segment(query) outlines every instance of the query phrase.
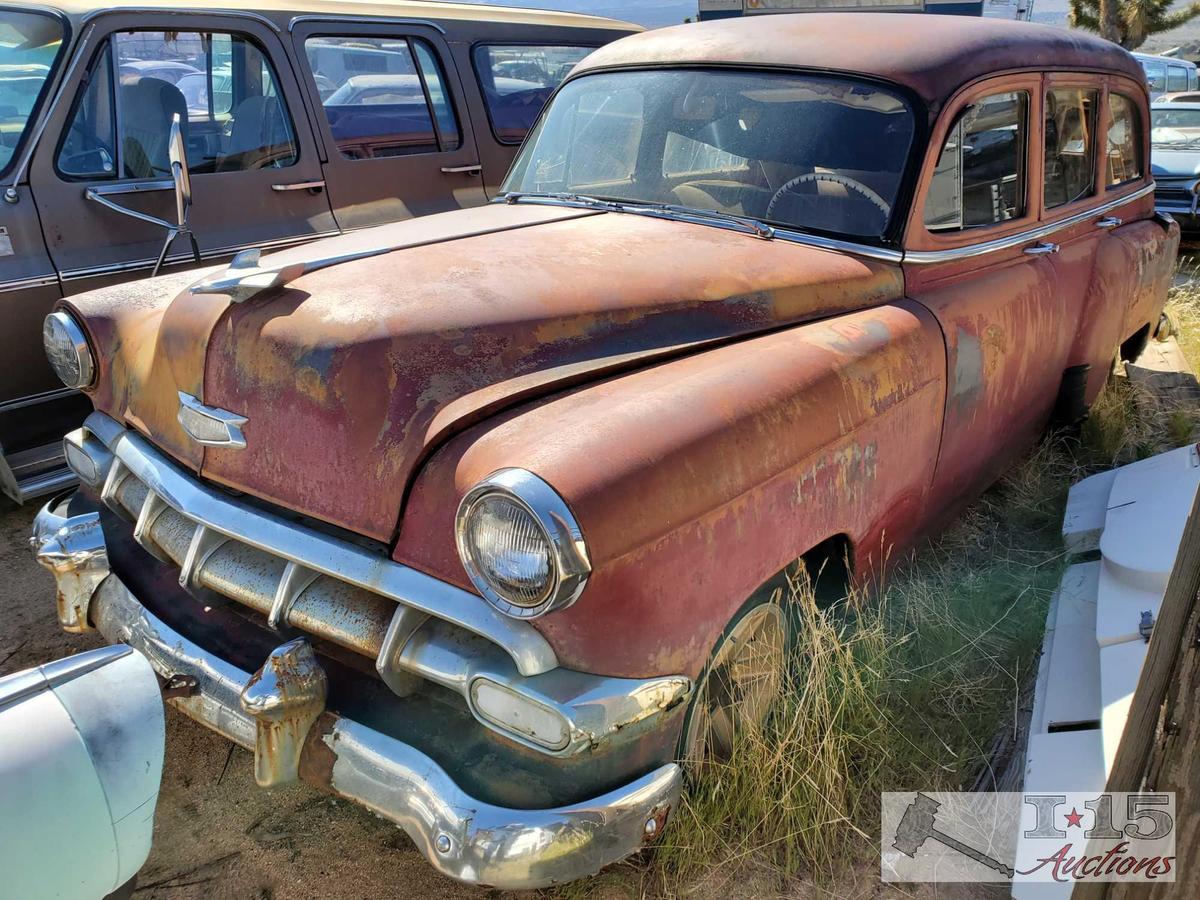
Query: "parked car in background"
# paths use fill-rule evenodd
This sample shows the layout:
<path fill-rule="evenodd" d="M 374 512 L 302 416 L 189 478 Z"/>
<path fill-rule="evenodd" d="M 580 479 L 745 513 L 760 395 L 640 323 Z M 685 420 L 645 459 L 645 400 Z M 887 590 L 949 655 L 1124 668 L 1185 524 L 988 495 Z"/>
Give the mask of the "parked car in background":
<path fill-rule="evenodd" d="M 483 203 L 493 196 L 525 133 L 559 79 L 594 48 L 640 28 L 612 20 L 560 13 L 401 0 L 386 4 L 310 0 L 228 9 L 173 0 L 145 9 L 85 0 L 67 0 L 59 5 L 0 5 L 0 194 L 0 357 L 0 490 L 19 501 L 60 488 L 72 478 L 61 457 L 61 435 L 81 422 L 89 404 L 77 392 L 63 390 L 45 364 L 38 336 L 45 313 L 62 296 L 149 275 L 159 268 L 217 263 L 248 247 L 281 247 L 376 224 Z M 490 63 L 529 58 L 539 62 L 542 81 L 517 83 Z M 402 96 L 356 91 L 360 79 L 402 79 L 409 87 Z M 171 125 L 178 115 L 182 163 L 172 167 Z"/>
<path fill-rule="evenodd" d="M 396 821 L 441 872 L 498 888 L 534 888 L 585 876 L 661 835 L 678 805 L 681 765 L 728 754 L 735 731 L 761 719 L 775 695 L 792 621 L 774 591 L 801 560 L 818 576 L 819 595 L 866 581 L 989 484 L 1057 418 L 1076 421 L 1098 395 L 1117 355 L 1131 356 L 1157 327 L 1174 268 L 1179 226 L 1153 211 L 1147 86 L 1136 60 L 1114 44 L 1059 28 L 965 17 L 815 14 L 737 19 L 653 31 L 609 44 L 575 67 L 534 126 L 493 205 L 373 228 L 267 256 L 248 255 L 197 282 L 187 273 L 63 299 L 47 322 L 47 353 L 66 385 L 83 390 L 96 409 L 64 445 L 83 488 L 40 512 L 35 535 L 101 519 L 58 581 L 66 626 L 132 642 L 163 672 L 195 676 L 197 695 L 171 702 L 253 752 L 260 785 L 304 778 Z"/>
<path fill-rule="evenodd" d="M 1180 58 L 1137 53 L 1132 54 L 1141 65 L 1150 89 L 1151 99 L 1156 101 L 1164 94 L 1196 91 L 1200 89 L 1200 80 L 1195 63 Z"/>
<path fill-rule="evenodd" d="M 1164 94 L 1155 99 L 1155 104 L 1186 103 L 1200 102 L 1200 91 L 1187 91 L 1183 92 Z"/>
<path fill-rule="evenodd" d="M 1155 103 L 1151 112 L 1151 166 L 1155 181 L 1155 209 L 1174 217 L 1186 234 L 1200 232 L 1200 218 L 1197 214 L 1200 201 L 1200 102 L 1189 103 L 1177 102 L 1168 104 Z"/>
<path fill-rule="evenodd" d="M 135 877 L 149 855 L 164 757 L 165 725 L 159 682 L 147 659 L 120 644 L 86 652 L 0 678 L 0 869 L 4 877 L 3 896 L 25 900 L 127 898 L 133 895 Z M 71 553 L 75 535 L 48 535 L 47 553 Z"/>

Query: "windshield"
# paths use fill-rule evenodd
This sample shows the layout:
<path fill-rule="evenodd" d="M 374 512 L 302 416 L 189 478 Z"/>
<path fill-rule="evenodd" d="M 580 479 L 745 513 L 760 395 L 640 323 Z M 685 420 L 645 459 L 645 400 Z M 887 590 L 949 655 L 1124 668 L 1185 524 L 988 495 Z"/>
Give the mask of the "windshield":
<path fill-rule="evenodd" d="M 510 193 L 572 193 L 610 200 L 673 205 L 756 219 L 781 227 L 859 237 L 881 238 L 888 225 L 913 136 L 913 115 L 901 97 L 877 86 L 844 78 L 752 72 L 677 69 L 588 75 L 563 86 L 526 143 L 502 189 Z"/>
<path fill-rule="evenodd" d="M 41 96 L 62 44 L 63 30 L 61 21 L 49 15 L 0 9 L 0 173 L 7 170 Z"/>
<path fill-rule="evenodd" d="M 1152 145 L 1163 146 L 1195 144 L 1200 142 L 1200 108 L 1183 108 L 1179 109 L 1152 109 L 1152 130 L 1151 135 Z"/>

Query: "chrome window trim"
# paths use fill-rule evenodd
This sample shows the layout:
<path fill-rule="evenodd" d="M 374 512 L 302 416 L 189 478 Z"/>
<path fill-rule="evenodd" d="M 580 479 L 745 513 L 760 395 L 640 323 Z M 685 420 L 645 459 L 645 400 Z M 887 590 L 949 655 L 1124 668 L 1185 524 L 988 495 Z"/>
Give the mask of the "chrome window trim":
<path fill-rule="evenodd" d="M 214 259 L 226 256 L 233 256 L 244 250 L 257 248 L 268 249 L 280 249 L 341 235 L 341 231 L 333 230 L 315 234 L 276 239 L 270 241 L 217 248 L 201 252 L 202 259 Z M 79 280 L 86 278 L 154 268 L 155 259 L 145 259 L 130 262 L 109 264 L 65 271 L 61 275 L 63 282 Z M 192 260 L 191 252 L 174 254 L 166 258 L 165 265 Z"/>
<path fill-rule="evenodd" d="M 1153 193 L 1156 185 L 1151 182 L 1137 190 L 1065 218 L 1036 226 L 1030 229 L 1000 238 L 950 249 L 931 251 L 906 251 L 902 260 L 906 263 L 923 265 L 957 261 L 1007 249 L 1040 240 L 1057 232 L 1091 219 L 1104 216 L 1108 212 Z"/>
<path fill-rule="evenodd" d="M 307 14 L 293 17 L 289 22 L 288 31 L 293 32 L 298 24 L 312 23 L 338 25 L 343 23 L 350 25 L 417 26 L 430 27 L 445 36 L 448 32 L 444 27 L 431 20 L 397 17 L 341 16 L 334 14 Z"/>
<path fill-rule="evenodd" d="M 529 624 L 504 616 L 476 595 L 350 543 L 242 503 L 206 485 L 170 461 L 141 436 L 130 431 L 103 413 L 93 412 L 84 427 L 109 448 L 120 463 L 168 505 L 193 522 L 255 548 L 445 620 L 493 642 L 505 650 L 521 674 L 529 677 L 558 667 L 558 659 L 546 639 Z"/>

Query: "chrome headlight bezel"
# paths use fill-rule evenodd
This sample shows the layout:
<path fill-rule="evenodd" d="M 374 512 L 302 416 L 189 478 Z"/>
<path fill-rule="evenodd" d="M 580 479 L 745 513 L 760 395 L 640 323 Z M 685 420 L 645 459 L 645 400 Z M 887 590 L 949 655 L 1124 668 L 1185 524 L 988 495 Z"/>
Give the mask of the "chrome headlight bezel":
<path fill-rule="evenodd" d="M 474 587 L 487 601 L 501 612 L 514 618 L 531 619 L 568 607 L 576 601 L 586 586 L 592 568 L 581 528 L 567 504 L 548 483 L 524 469 L 506 468 L 492 474 L 468 491 L 459 504 L 455 524 L 455 539 L 460 559 Z M 526 606 L 510 601 L 490 582 L 476 562 L 476 549 L 468 544 L 468 525 L 473 512 L 482 500 L 497 495 L 523 508 L 536 523 L 548 545 L 552 571 L 549 588 L 536 606 Z"/>
<path fill-rule="evenodd" d="M 63 309 L 47 314 L 43 327 L 43 343 L 47 358 L 54 372 L 67 387 L 79 390 L 85 389 L 93 384 L 96 374 L 95 360 L 83 329 L 74 317 Z M 61 329 L 71 346 L 76 358 L 76 362 L 79 373 L 78 379 L 67 378 L 63 370 L 55 361 L 55 357 L 51 352 L 47 338 L 49 330 L 56 327 Z"/>

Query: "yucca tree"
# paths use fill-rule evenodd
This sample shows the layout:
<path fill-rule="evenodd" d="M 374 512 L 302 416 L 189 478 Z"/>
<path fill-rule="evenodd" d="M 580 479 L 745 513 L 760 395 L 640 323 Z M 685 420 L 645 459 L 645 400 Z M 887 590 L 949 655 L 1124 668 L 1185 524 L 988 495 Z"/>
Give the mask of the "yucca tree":
<path fill-rule="evenodd" d="M 1174 29 L 1200 15 L 1200 2 L 1194 2 L 1177 10 L 1171 10 L 1172 0 L 1069 0 L 1069 23 L 1074 27 L 1096 32 L 1130 50 L 1140 47 L 1150 35 Z"/>

